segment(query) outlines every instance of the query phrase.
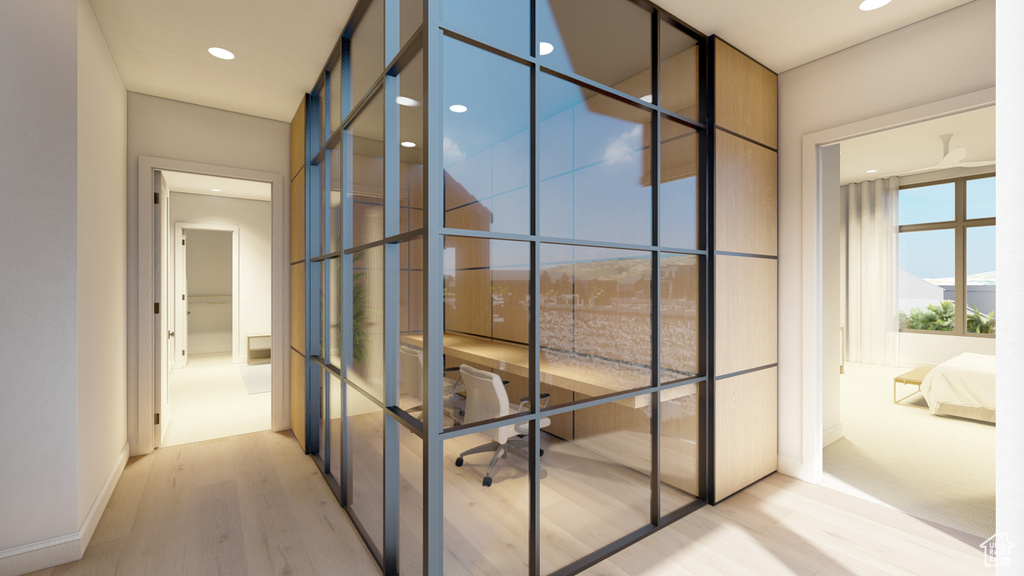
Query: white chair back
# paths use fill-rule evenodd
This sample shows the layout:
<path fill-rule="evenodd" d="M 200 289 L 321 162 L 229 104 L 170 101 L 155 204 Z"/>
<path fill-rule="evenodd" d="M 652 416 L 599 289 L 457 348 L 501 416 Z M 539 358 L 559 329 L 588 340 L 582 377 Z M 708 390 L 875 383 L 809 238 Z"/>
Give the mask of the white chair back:
<path fill-rule="evenodd" d="M 501 380 L 497 375 L 463 364 L 460 368 L 462 380 L 466 388 L 465 424 L 468 424 L 509 415 L 510 410 L 508 397 Z M 503 445 L 509 437 L 515 435 L 514 426 L 508 425 L 481 432 Z"/>
<path fill-rule="evenodd" d="M 422 351 L 405 345 L 400 345 L 400 364 L 399 368 L 400 388 L 400 394 L 406 395 L 417 398 L 422 402 L 423 398 L 422 394 L 423 388 L 422 365 Z"/>

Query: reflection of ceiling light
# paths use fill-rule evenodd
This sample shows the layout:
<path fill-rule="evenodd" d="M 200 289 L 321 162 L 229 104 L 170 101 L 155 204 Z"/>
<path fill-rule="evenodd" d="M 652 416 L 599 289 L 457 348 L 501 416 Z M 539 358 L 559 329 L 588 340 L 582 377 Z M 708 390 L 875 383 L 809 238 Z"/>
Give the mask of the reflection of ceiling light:
<path fill-rule="evenodd" d="M 866 173 L 876 173 L 877 171 L 877 169 L 870 169 L 872 170 L 867 170 Z"/>
<path fill-rule="evenodd" d="M 231 52 L 225 49 L 217 47 L 212 47 L 207 50 L 210 54 L 220 59 L 227 60 L 231 60 L 235 58 L 235 55 Z"/>
<path fill-rule="evenodd" d="M 413 148 L 417 145 L 413 142 L 409 141 L 404 141 L 400 143 L 402 147 L 411 148 Z"/>
<path fill-rule="evenodd" d="M 860 11 L 871 11 L 882 7 L 888 4 L 892 0 L 863 0 L 859 6 Z"/>
<path fill-rule="evenodd" d="M 414 99 L 402 96 L 396 97 L 396 101 L 399 105 L 409 107 L 416 107 L 420 105 L 420 102 Z"/>
<path fill-rule="evenodd" d="M 648 103 L 652 103 L 653 101 L 653 95 L 651 94 L 647 94 L 649 95 L 642 96 L 640 99 Z"/>
<path fill-rule="evenodd" d="M 543 41 L 539 43 L 539 55 L 544 56 L 549 54 L 553 52 L 554 47 L 551 43 Z"/>
<path fill-rule="evenodd" d="M 467 111 L 469 109 L 465 106 L 460 104 L 454 104 L 449 107 L 449 108 L 452 112 L 457 113 L 463 113 Z"/>
<path fill-rule="evenodd" d="M 223 191 L 221 189 L 213 188 L 210 190 L 213 192 L 219 192 Z"/>

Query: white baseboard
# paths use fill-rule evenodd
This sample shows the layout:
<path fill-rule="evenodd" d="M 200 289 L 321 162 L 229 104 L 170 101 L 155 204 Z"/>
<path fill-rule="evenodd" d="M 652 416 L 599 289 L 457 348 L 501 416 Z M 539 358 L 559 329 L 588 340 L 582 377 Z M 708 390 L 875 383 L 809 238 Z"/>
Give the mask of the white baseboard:
<path fill-rule="evenodd" d="M 114 468 L 108 476 L 101 491 L 97 496 L 78 531 L 67 535 L 28 544 L 5 550 L 0 550 L 0 576 L 17 576 L 75 561 L 81 559 L 126 465 L 130 446 L 127 441 L 122 448 Z"/>
<path fill-rule="evenodd" d="M 823 447 L 826 447 L 842 438 L 844 436 L 842 423 L 838 423 L 825 431 L 823 435 Z"/>
<path fill-rule="evenodd" d="M 816 479 L 814 471 L 800 459 L 785 457 L 780 454 L 778 457 L 778 472 L 785 475 L 807 482 L 815 484 L 820 483 L 820 479 Z"/>

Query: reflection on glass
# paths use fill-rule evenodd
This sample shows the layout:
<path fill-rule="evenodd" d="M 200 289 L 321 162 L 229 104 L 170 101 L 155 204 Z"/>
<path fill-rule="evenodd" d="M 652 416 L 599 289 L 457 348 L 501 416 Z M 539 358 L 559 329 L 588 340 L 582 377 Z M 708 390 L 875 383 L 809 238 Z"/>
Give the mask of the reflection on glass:
<path fill-rule="evenodd" d="M 926 186 L 900 189 L 898 194 L 899 206 L 899 224 L 904 225 L 934 222 L 946 222 L 955 220 L 955 184 L 951 182 Z"/>
<path fill-rule="evenodd" d="M 352 101 L 353 105 L 359 102 L 381 74 L 385 65 L 384 48 L 384 0 L 371 0 L 365 12 L 359 21 L 350 41 Z"/>
<path fill-rule="evenodd" d="M 331 373 L 326 372 L 329 383 L 329 406 L 328 416 L 330 424 L 330 441 L 329 445 L 330 461 L 330 473 L 341 486 L 342 484 L 342 429 L 342 381 Z"/>
<path fill-rule="evenodd" d="M 699 49 L 695 39 L 686 34 L 667 21 L 661 20 L 660 25 L 661 54 L 660 71 L 661 107 L 675 113 L 696 120 L 700 119 L 699 100 Z"/>
<path fill-rule="evenodd" d="M 445 227 L 475 230 L 529 233 L 530 128 L 530 75 L 527 67 L 449 38 L 445 38 L 443 87 L 444 95 L 443 135 L 445 179 Z"/>
<path fill-rule="evenodd" d="M 571 72 L 639 98 L 652 95 L 651 76 L 651 12 L 628 0 L 538 0 L 537 5 L 537 37 L 539 44 L 538 57 L 541 65 Z"/>
<path fill-rule="evenodd" d="M 383 137 L 383 93 L 379 91 L 346 131 L 349 152 L 352 164 L 350 177 L 345 180 L 352 203 L 352 223 L 353 247 L 382 239 L 384 232 L 383 198 L 384 186 L 383 156 L 384 152 Z"/>
<path fill-rule="evenodd" d="M 342 299 L 342 270 L 340 258 L 336 257 L 325 261 L 328 269 L 329 287 L 328 301 L 329 305 L 329 325 L 326 331 L 328 335 L 329 349 L 329 364 L 338 367 L 342 367 L 342 337 L 341 328 L 343 304 Z"/>
<path fill-rule="evenodd" d="M 970 219 L 996 217 L 995 182 L 995 177 L 968 180 L 966 184 L 967 188 L 967 213 L 966 217 Z"/>
<path fill-rule="evenodd" d="M 697 193 L 699 158 L 698 133 L 684 125 L 664 118 L 661 123 L 661 179 L 659 213 L 661 245 L 676 248 L 698 249 L 702 247 L 700 235 L 701 227 L 700 206 Z"/>
<path fill-rule="evenodd" d="M 330 242 L 329 252 L 336 252 L 342 250 L 342 240 L 343 216 L 341 198 L 342 200 L 342 155 L 339 148 L 335 147 L 327 151 L 329 163 L 329 173 L 325 181 L 329 180 L 329 186 L 326 199 L 327 204 L 325 221 L 328 222 Z"/>
<path fill-rule="evenodd" d="M 346 333 L 352 344 L 352 363 L 347 367 L 345 375 L 348 379 L 378 400 L 383 401 L 384 363 L 383 355 L 384 319 L 383 281 L 384 261 L 384 248 L 379 246 L 371 249 L 353 254 L 352 259 L 353 278 L 351 311 L 352 319 L 352 326 L 347 328 Z"/>
<path fill-rule="evenodd" d="M 538 101 L 540 109 L 540 124 L 538 130 L 538 169 L 541 181 L 538 195 L 540 233 L 547 236 L 640 244 L 650 244 L 652 240 L 652 213 L 649 146 L 651 113 L 546 74 L 538 76 Z"/>
<path fill-rule="evenodd" d="M 327 436 L 327 422 L 326 418 L 327 414 L 326 398 L 324 382 L 324 371 L 318 367 L 314 372 L 314 384 L 319 392 L 318 421 L 319 430 L 317 454 L 325 461 L 328 459 L 327 446 L 326 442 Z"/>
<path fill-rule="evenodd" d="M 351 499 L 349 506 L 369 535 L 370 539 L 379 552 L 383 550 L 383 416 L 381 410 L 361 393 L 349 385 L 346 395 L 346 435 L 349 439 L 351 470 Z"/>
<path fill-rule="evenodd" d="M 995 226 L 966 228 L 966 261 L 967 283 L 966 287 L 967 311 L 967 333 L 995 333 L 996 285 L 995 246 Z"/>
<path fill-rule="evenodd" d="M 399 146 L 398 150 L 400 161 L 399 171 L 400 217 L 400 231 L 404 232 L 421 229 L 423 224 L 423 189 L 422 184 L 423 162 L 422 154 L 423 122 L 423 83 L 422 79 L 423 67 L 422 52 L 419 52 L 398 76 L 398 86 Z"/>
<path fill-rule="evenodd" d="M 702 364 L 700 322 L 700 257 L 691 255 L 674 255 L 666 253 L 661 258 L 660 286 L 661 294 L 661 321 L 660 348 L 662 371 L 660 381 L 664 383 L 691 378 L 703 373 Z"/>
<path fill-rule="evenodd" d="M 467 33 L 477 39 L 510 52 L 524 53 L 529 49 L 531 6 L 530 0 L 442 0 L 442 17 L 446 25 Z"/>
<path fill-rule="evenodd" d="M 574 434 L 567 442 L 547 436 L 540 465 L 547 476 L 541 479 L 540 507 L 541 553 L 541 573 L 548 574 L 648 524 L 650 520 L 651 470 L 650 395 L 643 395 L 626 400 L 574 411 Z M 577 393 L 577 399 L 587 399 Z"/>
<path fill-rule="evenodd" d="M 580 391 L 597 396 L 651 385 L 651 255 L 647 252 L 542 244 L 540 254 L 540 345 L 542 349 L 542 380 L 550 381 L 552 375 L 574 382 L 578 400 Z M 550 407 L 562 403 L 552 397 Z"/>
<path fill-rule="evenodd" d="M 899 290 L 899 313 L 900 327 L 905 329 L 941 331 L 953 331 L 955 327 L 955 290 L 954 229 L 941 230 L 899 233 L 899 265 L 900 269 Z"/>
<path fill-rule="evenodd" d="M 400 528 L 399 567 L 399 574 L 423 574 L 422 566 L 423 554 L 423 475 L 422 444 L 423 440 L 402 426 L 399 426 L 399 524 Z"/>
<path fill-rule="evenodd" d="M 507 458 L 499 458 L 492 473 L 492 483 L 487 488 L 481 484 L 492 459 L 493 451 L 465 456 L 461 467 L 454 463 L 462 452 L 491 441 L 491 436 L 478 432 L 444 441 L 444 575 L 528 575 L 529 551 L 529 478 L 527 460 L 511 453 Z"/>
<path fill-rule="evenodd" d="M 341 60 L 340 57 L 329 73 L 330 95 L 329 101 L 330 119 L 330 128 L 326 136 L 328 139 L 332 133 L 340 127 L 342 119 L 341 99 L 342 91 L 342 75 Z"/>
<path fill-rule="evenodd" d="M 399 247 L 400 260 L 399 279 L 399 327 L 400 335 L 398 371 L 399 393 L 398 406 L 417 418 L 422 418 L 423 390 L 425 383 L 423 371 L 422 345 L 423 295 L 423 273 L 422 260 L 423 242 L 419 237 L 414 240 L 401 243 Z"/>
<path fill-rule="evenodd" d="M 326 124 L 326 115 L 329 104 L 326 99 L 325 89 L 323 85 L 320 85 L 312 92 L 311 97 L 312 104 L 314 105 L 313 114 L 317 124 L 314 129 L 316 138 L 316 143 L 318 146 L 325 142 L 329 134 L 329 128 Z"/>
<path fill-rule="evenodd" d="M 424 4 L 421 0 L 400 0 L 400 41 L 399 46 L 403 48 L 422 23 Z"/>
<path fill-rule="evenodd" d="M 699 493 L 699 426 L 698 393 L 698 384 L 689 384 L 662 391 L 659 410 L 661 423 L 660 457 L 661 467 L 661 515 L 666 515 L 694 501 Z"/>
<path fill-rule="evenodd" d="M 328 312 L 331 305 L 328 299 L 327 286 L 323 262 L 309 262 L 310 278 L 315 284 L 317 288 L 316 303 L 321 322 L 317 327 L 312 345 L 313 354 L 322 357 L 326 357 L 325 338 L 325 334 L 327 327 L 323 325 L 322 321 Z"/>

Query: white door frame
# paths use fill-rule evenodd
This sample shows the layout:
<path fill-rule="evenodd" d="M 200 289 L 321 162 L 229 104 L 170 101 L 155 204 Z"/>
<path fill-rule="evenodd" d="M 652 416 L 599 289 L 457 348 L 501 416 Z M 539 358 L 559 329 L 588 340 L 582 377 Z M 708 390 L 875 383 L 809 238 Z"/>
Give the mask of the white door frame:
<path fill-rule="evenodd" d="M 128 407 L 129 437 L 138 439 L 131 447 L 131 456 L 150 453 L 157 446 L 155 418 L 161 399 L 158 393 L 160 369 L 156 346 L 166 346 L 166 334 L 156 334 L 161 325 L 154 311 L 155 303 L 161 303 L 161 286 L 157 283 L 155 250 L 159 249 L 159 242 L 154 247 L 154 220 L 160 209 L 154 202 L 154 172 L 160 170 L 185 172 L 271 183 L 272 191 L 272 276 L 271 281 L 272 301 L 272 430 L 277 431 L 288 429 L 290 402 L 288 380 L 290 358 L 287 353 L 289 310 L 288 302 L 289 290 L 287 257 L 288 207 L 284 175 L 280 174 L 145 156 L 140 156 L 138 178 L 138 219 L 137 254 L 138 286 L 136 311 L 138 320 L 137 374 L 129 378 L 129 387 L 136 387 L 135 402 L 130 402 Z"/>
<path fill-rule="evenodd" d="M 803 295 L 801 312 L 802 320 L 800 361 L 801 383 L 800 407 L 793 407 L 801 416 L 801 461 L 781 472 L 809 482 L 821 483 L 823 474 L 823 422 L 822 418 L 823 346 L 823 311 L 825 298 L 838 298 L 839 294 L 823 294 L 822 184 L 819 180 L 819 160 L 820 148 L 856 137 L 979 109 L 995 105 L 995 89 L 991 88 L 805 135 L 802 139 L 801 190 L 802 197 L 801 290 Z"/>
<path fill-rule="evenodd" d="M 182 272 L 180 263 L 184 260 L 184 250 L 181 243 L 185 230 L 207 230 L 227 232 L 231 232 L 232 254 L 232 362 L 237 363 L 246 362 L 239 323 L 240 315 L 240 300 L 239 287 L 240 269 L 239 228 L 234 226 L 178 221 L 174 225 L 175 256 L 173 273 L 175 286 L 174 294 L 175 330 L 176 334 L 179 325 L 183 324 L 187 325 L 187 319 L 184 318 L 187 313 L 187 302 L 181 307 L 180 295 L 183 289 L 184 276 Z M 182 349 L 187 347 L 187 333 L 186 336 L 186 346 L 182 347 L 175 341 L 175 367 L 183 367 L 184 363 L 179 363 Z"/>

